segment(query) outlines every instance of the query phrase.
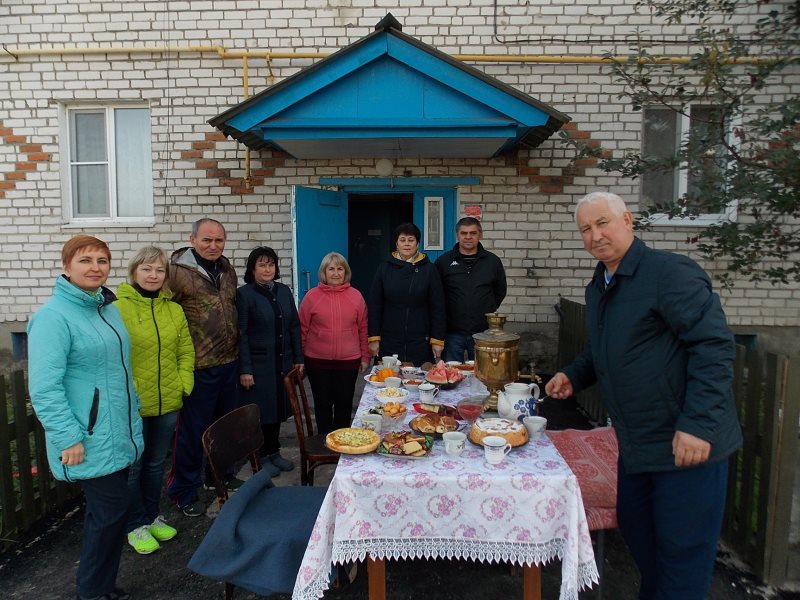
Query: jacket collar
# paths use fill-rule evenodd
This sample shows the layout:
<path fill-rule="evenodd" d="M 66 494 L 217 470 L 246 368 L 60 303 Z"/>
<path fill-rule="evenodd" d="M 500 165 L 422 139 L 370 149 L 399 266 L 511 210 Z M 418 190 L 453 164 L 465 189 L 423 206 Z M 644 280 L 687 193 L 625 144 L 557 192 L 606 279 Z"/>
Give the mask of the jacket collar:
<path fill-rule="evenodd" d="M 634 240 L 618 266 L 614 276 L 630 276 L 634 275 L 641 261 L 645 251 L 647 250 L 647 246 L 638 238 L 634 236 Z M 604 282 L 605 266 L 603 262 L 598 262 L 593 275 L 593 282 Z"/>
<path fill-rule="evenodd" d="M 81 289 L 74 285 L 67 279 L 66 275 L 62 275 L 56 279 L 54 290 L 54 296 L 62 298 L 68 301 L 85 307 L 94 309 L 111 303 L 115 301 L 116 297 L 111 290 L 105 287 L 101 287 L 99 295 L 93 295 Z"/>
<path fill-rule="evenodd" d="M 188 268 L 197 272 L 212 281 L 211 276 L 198 264 L 190 247 L 185 247 L 175 251 L 172 255 L 171 261 L 174 265 Z M 221 268 L 220 273 L 221 275 L 226 273 L 232 269 L 231 264 L 224 255 L 219 258 Z"/>
<path fill-rule="evenodd" d="M 322 282 L 319 282 L 317 287 L 322 291 L 333 293 L 339 293 L 343 292 L 351 287 L 350 282 L 346 282 L 339 286 L 334 287 Z"/>
<path fill-rule="evenodd" d="M 124 281 L 117 289 L 117 296 L 120 298 L 128 299 L 133 301 L 149 303 L 150 298 L 144 297 L 134 286 Z M 161 301 L 170 300 L 172 297 L 172 293 L 169 289 L 162 288 L 159 292 L 158 296 L 156 300 Z"/>

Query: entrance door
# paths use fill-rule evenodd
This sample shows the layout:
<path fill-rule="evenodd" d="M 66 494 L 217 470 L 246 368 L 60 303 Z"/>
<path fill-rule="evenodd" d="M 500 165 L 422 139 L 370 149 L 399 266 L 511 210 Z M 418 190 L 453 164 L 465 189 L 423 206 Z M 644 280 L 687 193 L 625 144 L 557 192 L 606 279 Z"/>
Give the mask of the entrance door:
<path fill-rule="evenodd" d="M 317 274 L 322 258 L 331 251 L 336 251 L 347 257 L 348 249 L 348 215 L 347 194 L 342 192 L 295 186 L 293 203 L 294 225 L 294 272 L 295 292 L 299 303 L 310 288 L 316 287 L 318 280 Z"/>
<path fill-rule="evenodd" d="M 386 260 L 394 249 L 392 245 L 392 232 L 399 224 L 413 220 L 413 194 L 404 194 L 350 194 L 348 203 L 349 213 L 349 262 L 352 272 L 351 284 L 360 291 L 365 298 L 369 298 L 369 293 L 374 275 L 380 263 Z"/>

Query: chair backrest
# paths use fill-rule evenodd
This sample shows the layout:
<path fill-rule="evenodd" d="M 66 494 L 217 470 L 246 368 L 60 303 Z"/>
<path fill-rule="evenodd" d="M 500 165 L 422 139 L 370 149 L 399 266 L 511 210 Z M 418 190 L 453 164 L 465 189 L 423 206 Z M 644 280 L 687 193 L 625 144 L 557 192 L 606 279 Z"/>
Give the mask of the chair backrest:
<path fill-rule="evenodd" d="M 233 410 L 211 424 L 202 435 L 202 445 L 208 459 L 215 481 L 216 493 L 221 506 L 228 498 L 225 482 L 226 475 L 235 464 L 245 458 L 249 459 L 254 472 L 260 470 L 259 450 L 263 443 L 263 434 L 260 422 L 260 412 L 257 405 L 249 404 Z"/>
<path fill-rule="evenodd" d="M 314 432 L 312 417 L 304 384 L 302 375 L 298 367 L 294 367 L 284 378 L 284 383 L 293 413 L 301 453 L 305 454 L 306 450 L 305 445 L 305 438 L 313 436 Z"/>

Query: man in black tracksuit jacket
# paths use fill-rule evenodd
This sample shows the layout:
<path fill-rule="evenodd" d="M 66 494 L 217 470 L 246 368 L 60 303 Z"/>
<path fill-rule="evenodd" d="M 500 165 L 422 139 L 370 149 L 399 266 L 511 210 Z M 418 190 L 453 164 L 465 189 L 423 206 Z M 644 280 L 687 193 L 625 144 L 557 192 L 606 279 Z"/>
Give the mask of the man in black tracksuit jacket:
<path fill-rule="evenodd" d="M 464 217 L 456 224 L 456 235 L 458 242 L 453 249 L 443 254 L 436 260 L 435 265 L 441 277 L 445 295 L 447 326 L 443 359 L 463 361 L 465 351 L 469 359 L 474 359 L 474 344 L 472 334 L 486 330 L 488 326 L 485 314 L 496 311 L 505 297 L 507 289 L 506 276 L 502 263 L 496 255 L 484 249 L 481 243 L 482 231 L 481 222 L 472 217 Z"/>

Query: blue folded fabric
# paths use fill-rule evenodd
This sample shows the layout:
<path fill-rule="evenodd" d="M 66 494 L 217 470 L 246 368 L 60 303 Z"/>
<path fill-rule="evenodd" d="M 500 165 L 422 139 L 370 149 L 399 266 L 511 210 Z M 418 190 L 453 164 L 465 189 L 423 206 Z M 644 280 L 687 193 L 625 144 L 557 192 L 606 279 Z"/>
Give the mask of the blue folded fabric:
<path fill-rule="evenodd" d="M 261 470 L 245 483 L 225 504 L 188 564 L 189 569 L 211 579 L 229 582 L 264 596 L 276 593 L 291 593 L 314 524 L 326 492 L 326 488 L 309 486 L 275 487 L 266 469 Z"/>

